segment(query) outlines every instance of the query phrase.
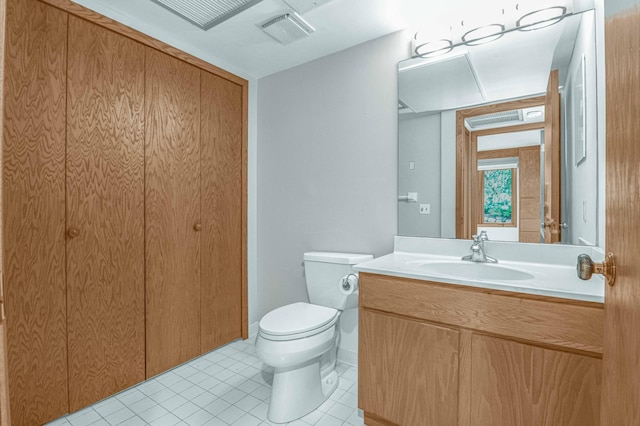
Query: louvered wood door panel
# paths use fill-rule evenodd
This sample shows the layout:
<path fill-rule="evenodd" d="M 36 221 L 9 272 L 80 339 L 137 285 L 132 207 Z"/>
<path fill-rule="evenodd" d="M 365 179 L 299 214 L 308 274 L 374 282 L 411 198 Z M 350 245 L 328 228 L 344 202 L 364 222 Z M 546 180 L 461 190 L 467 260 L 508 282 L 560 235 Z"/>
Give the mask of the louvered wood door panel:
<path fill-rule="evenodd" d="M 146 287 L 146 367 L 147 377 L 153 376 L 200 354 L 200 233 L 195 229 L 200 219 L 200 69 L 150 48 L 146 48 L 145 135 Z"/>
<path fill-rule="evenodd" d="M 13 425 L 40 425 L 68 411 L 66 315 L 65 252 L 65 118 L 67 39 L 67 14 L 37 1 L 6 0 L 5 50 L 3 132 L 3 185 L 4 276 L 11 415 Z"/>
<path fill-rule="evenodd" d="M 144 380 L 145 376 L 144 306 L 144 47 L 136 42 L 81 19 L 69 17 L 69 37 L 67 123 L 67 279 L 69 375 L 69 399 L 72 412 Z"/>
<path fill-rule="evenodd" d="M 202 352 L 209 351 L 241 336 L 242 238 L 242 86 L 201 70 L 201 116 L 202 218 L 203 230 L 201 238 L 202 256 L 201 260 Z"/>

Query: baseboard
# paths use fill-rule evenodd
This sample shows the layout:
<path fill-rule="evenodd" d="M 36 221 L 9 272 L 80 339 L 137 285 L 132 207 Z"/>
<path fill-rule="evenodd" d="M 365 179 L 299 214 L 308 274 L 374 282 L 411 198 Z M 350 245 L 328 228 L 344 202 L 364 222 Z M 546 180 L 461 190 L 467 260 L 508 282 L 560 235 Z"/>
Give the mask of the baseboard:
<path fill-rule="evenodd" d="M 256 321 L 256 322 L 251 323 L 249 326 L 249 339 L 254 340 L 258 333 L 259 327 L 259 322 Z"/>
<path fill-rule="evenodd" d="M 357 366 L 358 358 L 358 356 L 357 351 L 353 351 L 340 348 L 339 347 L 337 357 L 338 361 L 352 366 Z"/>

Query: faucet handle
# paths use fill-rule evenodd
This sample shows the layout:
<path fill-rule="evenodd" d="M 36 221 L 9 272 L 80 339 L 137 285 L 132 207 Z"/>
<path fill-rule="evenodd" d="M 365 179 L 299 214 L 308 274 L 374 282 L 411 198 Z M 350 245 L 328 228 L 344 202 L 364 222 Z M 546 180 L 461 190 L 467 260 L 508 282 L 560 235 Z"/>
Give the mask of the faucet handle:
<path fill-rule="evenodd" d="M 484 241 L 488 241 L 488 235 L 486 230 L 482 230 L 479 236 L 480 240 Z"/>
<path fill-rule="evenodd" d="M 481 236 L 479 235 L 472 235 L 473 242 L 476 243 L 480 242 L 481 240 Z"/>

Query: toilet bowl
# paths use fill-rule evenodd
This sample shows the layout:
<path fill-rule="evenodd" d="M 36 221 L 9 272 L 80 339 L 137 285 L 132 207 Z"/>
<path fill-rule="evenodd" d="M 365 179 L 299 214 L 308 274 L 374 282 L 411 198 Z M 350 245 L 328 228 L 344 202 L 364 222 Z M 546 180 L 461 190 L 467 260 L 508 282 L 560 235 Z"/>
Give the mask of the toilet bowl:
<path fill-rule="evenodd" d="M 335 369 L 335 352 L 337 348 L 336 342 L 338 335 L 336 326 L 340 312 L 334 309 L 305 303 L 295 303 L 277 309 L 266 315 L 260 323 L 259 333 L 256 342 L 256 350 L 265 364 L 274 367 L 272 390 L 268 416 L 271 421 L 277 423 L 285 423 L 301 417 L 312 411 L 328 398 L 338 385 L 338 379 Z"/>
<path fill-rule="evenodd" d="M 304 255 L 307 286 L 311 303 L 299 302 L 280 307 L 266 314 L 259 322 L 259 331 L 256 340 L 256 351 L 264 363 L 275 368 L 268 414 L 269 421 L 276 423 L 286 423 L 302 417 L 317 408 L 331 395 L 338 385 L 338 376 L 335 370 L 339 340 L 339 319 L 342 310 L 357 307 L 357 295 L 345 295 L 339 291 L 340 278 L 352 273 L 352 265 L 374 258 L 370 255 L 339 253 L 309 252 Z"/>

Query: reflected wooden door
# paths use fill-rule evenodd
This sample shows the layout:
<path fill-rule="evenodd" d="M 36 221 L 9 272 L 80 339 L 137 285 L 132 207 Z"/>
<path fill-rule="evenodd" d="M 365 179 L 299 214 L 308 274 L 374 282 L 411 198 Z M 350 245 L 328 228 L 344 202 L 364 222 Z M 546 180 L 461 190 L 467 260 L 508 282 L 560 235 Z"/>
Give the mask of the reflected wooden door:
<path fill-rule="evenodd" d="M 144 48 L 139 43 L 86 21 L 70 16 L 69 21 L 69 40 L 67 118 L 67 307 L 69 366 L 69 403 L 72 412 L 144 380 L 145 375 L 144 306 Z"/>
<path fill-rule="evenodd" d="M 560 222 L 561 218 L 560 201 L 560 178 L 561 174 L 560 169 L 560 131 L 561 127 L 560 104 L 560 97 L 558 89 L 559 81 L 558 70 L 553 70 L 550 74 L 548 82 L 545 106 L 545 121 L 544 144 L 545 148 L 544 157 L 545 178 L 544 187 L 544 243 L 557 243 L 561 241 L 561 233 Z"/>
<path fill-rule="evenodd" d="M 620 11 L 623 2 L 607 0 L 606 5 L 608 15 L 605 28 L 606 76 L 606 200 L 606 250 L 616 254 L 618 275 L 615 286 L 606 286 L 605 307 L 605 334 L 603 364 L 602 426 L 634 426 L 640 424 L 640 264 L 638 257 L 640 250 L 640 239 L 638 234 L 640 211 L 640 146 L 637 141 L 640 130 L 640 102 L 638 96 L 640 90 L 640 0 L 625 2 L 625 6 L 634 8 Z"/>

